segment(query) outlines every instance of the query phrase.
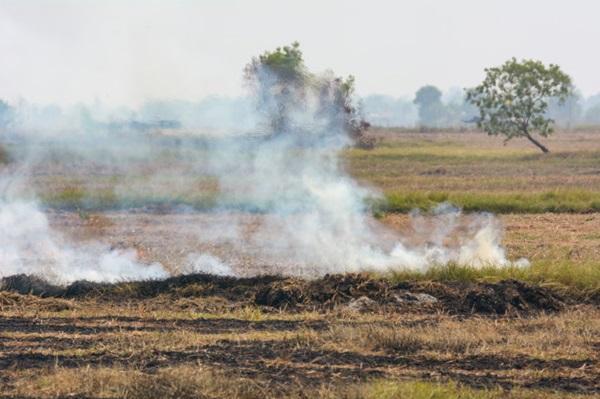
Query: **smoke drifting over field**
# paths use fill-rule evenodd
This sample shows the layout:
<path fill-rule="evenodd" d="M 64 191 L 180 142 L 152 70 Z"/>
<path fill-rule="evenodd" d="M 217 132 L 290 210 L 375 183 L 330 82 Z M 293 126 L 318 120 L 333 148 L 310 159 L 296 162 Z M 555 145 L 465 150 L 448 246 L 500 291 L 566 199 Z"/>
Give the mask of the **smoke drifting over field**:
<path fill-rule="evenodd" d="M 425 270 L 428 266 L 455 263 L 477 267 L 489 265 L 504 266 L 523 263 L 510 263 L 501 246 L 501 227 L 491 215 L 470 216 L 465 228 L 459 210 L 446 206 L 438 208 L 432 216 L 414 215 L 414 232 L 427 237 L 425 245 L 410 244 L 410 237 L 402 237 L 371 218 L 367 201 L 377 196 L 376 191 L 362 186 L 345 173 L 340 161 L 340 152 L 352 142 L 333 99 L 309 86 L 301 86 L 286 94 L 293 105 L 286 110 L 289 118 L 284 127 L 273 130 L 265 119 L 265 107 L 276 107 L 267 93 L 254 93 L 262 100 L 255 116 L 245 119 L 258 121 L 251 133 L 182 141 L 169 149 L 185 167 L 185 172 L 205 175 L 218 183 L 215 211 L 227 216 L 220 225 L 198 226 L 199 239 L 207 242 L 221 240 L 245 248 L 262 261 L 280 265 L 279 273 L 312 276 L 330 273 L 367 270 L 384 271 L 404 269 Z M 158 263 L 144 264 L 139 261 L 134 250 L 116 250 L 103 243 L 72 244 L 51 228 L 45 215 L 36 202 L 24 199 L 26 190 L 14 190 L 15 185 L 2 184 L 0 194 L 0 277 L 20 273 L 36 274 L 57 283 L 66 283 L 80 279 L 96 281 L 115 281 L 166 277 L 171 273 L 207 272 L 222 275 L 234 275 L 239 265 L 226 263 L 209 253 L 189 253 L 186 263 L 176 270 L 167 270 Z M 161 141 L 149 142 L 145 136 L 124 128 L 116 141 L 108 126 L 97 125 L 86 130 L 51 136 L 52 149 L 67 150 L 80 161 L 102 166 L 110 165 L 109 171 L 134 169 L 144 163 L 151 165 L 161 151 Z M 35 162 L 48 158 L 48 146 L 30 145 L 17 162 L 28 167 L 19 170 L 31 171 Z M 259 212 L 263 222 L 250 234 L 243 234 L 235 214 L 241 212 Z M 160 168 L 152 168 L 145 182 L 162 191 L 167 197 L 169 188 L 159 184 L 174 178 Z M 29 134 L 16 135 L 30 144 L 40 139 Z M 29 179 L 29 174 L 13 172 L 9 180 Z M 196 147 L 198 157 L 189 156 L 187 145 Z M 231 126 L 230 120 L 221 120 L 223 126 Z M 221 116 L 211 115 L 212 124 Z M 252 273 L 259 274 L 264 271 L 257 267 Z"/>
<path fill-rule="evenodd" d="M 262 249 L 262 255 L 278 264 L 282 259 L 295 265 L 293 273 L 309 275 L 367 270 L 382 271 L 401 269 L 425 270 L 429 266 L 453 263 L 475 267 L 522 265 L 527 264 L 523 259 L 514 264 L 508 260 L 501 245 L 502 229 L 498 221 L 490 214 L 462 216 L 460 210 L 447 205 L 440 206 L 430 215 L 414 214 L 412 218 L 414 231 L 424 238 L 426 244 L 412 245 L 409 237 L 402 237 L 379 223 L 370 214 L 367 204 L 377 193 L 358 184 L 342 170 L 337 156 L 347 143 L 343 134 L 332 139 L 327 131 L 320 135 L 313 130 L 307 141 L 307 136 L 284 135 L 257 145 L 222 152 L 223 156 L 219 158 L 219 166 L 226 167 L 219 173 L 221 189 L 225 199 L 235 195 L 243 195 L 240 201 L 268 213 L 259 229 L 246 242 L 249 246 Z M 231 164 L 225 160 L 225 153 L 231 157 Z M 235 237 L 236 241 L 245 242 L 243 238 Z"/>
<path fill-rule="evenodd" d="M 159 264 L 143 265 L 139 263 L 134 250 L 116 250 L 100 244 L 90 244 L 83 246 L 71 246 L 55 231 L 49 226 L 47 216 L 37 208 L 36 203 L 16 201 L 6 202 L 0 199 L 0 277 L 23 273 L 41 276 L 51 282 L 58 284 L 65 284 L 78 280 L 115 282 L 126 280 L 163 278 L 169 275 Z"/>

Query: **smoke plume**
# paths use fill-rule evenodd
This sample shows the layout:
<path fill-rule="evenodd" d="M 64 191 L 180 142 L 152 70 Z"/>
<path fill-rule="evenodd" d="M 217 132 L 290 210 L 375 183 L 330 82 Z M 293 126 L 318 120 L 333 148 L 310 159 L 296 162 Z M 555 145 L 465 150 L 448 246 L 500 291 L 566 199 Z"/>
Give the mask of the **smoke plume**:
<path fill-rule="evenodd" d="M 21 273 L 34 274 L 63 285 L 78 279 L 110 282 L 128 280 L 164 278 L 172 274 L 201 272 L 223 275 L 275 273 L 313 277 L 325 274 L 367 270 L 382 272 L 409 269 L 422 271 L 433 265 L 461 264 L 473 267 L 525 265 L 527 261 L 510 262 L 501 245 L 502 228 L 492 215 L 462 215 L 460 211 L 447 205 L 440 206 L 431 215 L 413 214 L 413 232 L 423 238 L 418 242 L 383 225 L 372 217 L 367 204 L 379 195 L 376 190 L 361 185 L 345 172 L 340 157 L 341 151 L 354 144 L 351 128 L 357 121 L 348 119 L 347 110 L 355 107 L 338 94 L 347 83 L 328 73 L 284 84 L 279 75 L 261 67 L 257 71 L 261 84 L 253 86 L 252 94 L 256 100 L 256 114 L 249 118 L 245 107 L 244 122 L 257 121 L 253 129 L 217 136 L 200 135 L 173 125 L 163 129 L 160 123 L 150 131 L 159 140 L 149 140 L 149 133 L 139 129 L 139 124 L 102 124 L 87 122 L 74 129 L 54 129 L 61 134 L 38 136 L 26 128 L 27 124 L 11 129 L 11 135 L 27 145 L 15 162 L 21 167 L 4 167 L 11 184 L 0 184 L 0 277 Z M 167 270 L 162 264 L 141 262 L 133 249 L 114 249 L 102 242 L 71 243 L 51 227 L 34 193 L 27 189 L 39 174 L 38 170 L 58 163 L 71 173 L 79 173 L 81 184 L 96 184 L 94 178 L 105 182 L 116 175 L 141 175 L 145 178 L 110 187 L 120 209 L 127 209 L 127 198 L 135 189 L 136 195 L 166 198 L 189 183 L 185 176 L 202 177 L 214 183 L 217 190 L 212 210 L 218 221 L 197 228 L 199 242 L 228 242 L 255 263 L 250 269 L 234 259 L 224 261 L 210 254 L 190 250 L 187 261 L 175 270 Z M 231 131 L 231 114 L 217 113 L 207 116 L 217 132 Z M 254 215 L 261 221 L 250 230 L 243 226 L 238 215 Z M 164 148 L 165 130 L 177 138 Z M 159 163 L 169 153 L 169 163 Z M 12 183 L 19 180 L 27 182 L 17 186 Z M 46 132 L 54 131 L 50 122 Z M 197 212 L 187 207 L 185 212 Z"/>
<path fill-rule="evenodd" d="M 17 201 L 8 203 L 0 202 L 0 277 L 23 273 L 40 276 L 56 284 L 67 284 L 77 280 L 85 280 L 97 282 L 114 282 L 132 280 L 165 278 L 169 274 L 158 264 L 143 265 L 138 260 L 134 250 L 117 250 L 98 244 L 74 247 L 67 244 L 61 236 L 50 228 L 47 217 L 34 203 Z"/>

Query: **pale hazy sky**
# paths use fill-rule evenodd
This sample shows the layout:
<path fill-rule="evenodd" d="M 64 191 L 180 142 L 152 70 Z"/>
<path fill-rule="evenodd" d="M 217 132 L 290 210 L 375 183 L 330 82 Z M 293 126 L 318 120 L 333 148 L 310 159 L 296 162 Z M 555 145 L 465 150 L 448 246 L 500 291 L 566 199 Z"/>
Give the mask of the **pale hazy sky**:
<path fill-rule="evenodd" d="M 482 79 L 484 67 L 501 63 L 512 56 L 532 58 L 560 64 L 586 96 L 600 91 L 600 52 L 597 47 L 600 36 L 600 1 L 592 0 L 370 0 L 366 1 L 310 0 L 298 1 L 266 0 L 126 1 L 0 0 L 0 97 L 13 101 L 22 98 L 35 102 L 69 104 L 97 99 L 114 104 L 134 105 L 151 98 L 197 99 L 212 94 L 235 96 L 242 93 L 241 75 L 243 67 L 253 55 L 296 40 L 300 41 L 308 66 L 316 70 L 333 69 L 337 74 L 355 74 L 360 94 L 381 93 L 397 96 L 410 95 L 423 84 L 435 84 L 444 90 L 452 86 L 468 87 Z"/>

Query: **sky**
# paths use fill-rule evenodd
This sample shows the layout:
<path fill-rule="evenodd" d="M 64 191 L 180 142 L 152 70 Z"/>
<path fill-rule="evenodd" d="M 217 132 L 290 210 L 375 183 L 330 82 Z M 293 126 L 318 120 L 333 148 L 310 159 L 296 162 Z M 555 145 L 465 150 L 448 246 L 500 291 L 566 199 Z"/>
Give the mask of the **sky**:
<path fill-rule="evenodd" d="M 0 0 L 0 99 L 68 105 L 98 101 L 115 105 L 136 106 L 151 99 L 174 99 L 197 100 L 209 95 L 234 96 L 243 94 L 242 69 L 252 57 L 270 49 L 296 41 L 300 42 L 307 65 L 314 71 L 332 70 L 341 75 L 355 75 L 359 96 L 375 93 L 410 97 L 422 85 L 433 84 L 443 89 L 475 86 L 483 77 L 483 68 L 500 64 L 512 57 L 531 58 L 560 65 L 586 97 L 600 91 L 600 51 L 594 50 L 600 34 L 600 2 L 592 0 L 372 0 L 364 1 L 342 0 L 213 0 L 118 0 Z"/>

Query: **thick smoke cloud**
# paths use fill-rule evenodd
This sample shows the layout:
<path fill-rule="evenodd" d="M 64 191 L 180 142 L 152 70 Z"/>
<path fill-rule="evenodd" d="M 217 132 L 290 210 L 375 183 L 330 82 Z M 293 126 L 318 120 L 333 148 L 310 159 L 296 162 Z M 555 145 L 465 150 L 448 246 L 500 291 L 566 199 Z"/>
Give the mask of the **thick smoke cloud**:
<path fill-rule="evenodd" d="M 255 140 L 239 140 L 223 143 L 212 150 L 212 171 L 218 177 L 223 203 L 235 198 L 238 204 L 267 213 L 261 226 L 243 245 L 261 249 L 261 254 L 272 262 L 293 264 L 280 272 L 313 276 L 328 273 L 366 270 L 385 271 L 404 268 L 424 270 L 429 266 L 456 263 L 475 267 L 512 265 L 501 246 L 501 227 L 491 215 L 472 216 L 467 229 L 459 232 L 460 211 L 447 206 L 440 207 L 429 220 L 432 227 L 427 246 L 412 246 L 397 234 L 384 227 L 371 217 L 366 203 L 377 195 L 376 191 L 360 185 L 345 173 L 340 163 L 339 153 L 351 143 L 342 123 L 331 123 L 339 120 L 339 110 L 330 106 L 323 106 L 323 93 L 312 85 L 286 87 L 285 109 L 288 119 L 280 130 L 276 129 Z M 262 104 L 266 103 L 270 111 L 282 108 L 277 104 L 266 100 L 274 100 L 264 93 L 258 93 Z M 260 77 L 270 82 L 278 77 Z M 423 215 L 414 220 L 422 224 Z M 326 104 L 334 103 L 325 99 Z"/>
<path fill-rule="evenodd" d="M 115 282 L 130 280 L 163 278 L 169 275 L 160 264 L 144 265 L 138 262 L 135 250 L 116 250 L 100 244 L 88 244 L 80 246 L 74 246 L 67 243 L 62 236 L 51 228 L 46 216 L 34 202 L 9 201 L 3 198 L 0 201 L 0 277 L 23 273 L 41 276 L 51 282 L 58 284 L 65 284 L 78 280 Z"/>

